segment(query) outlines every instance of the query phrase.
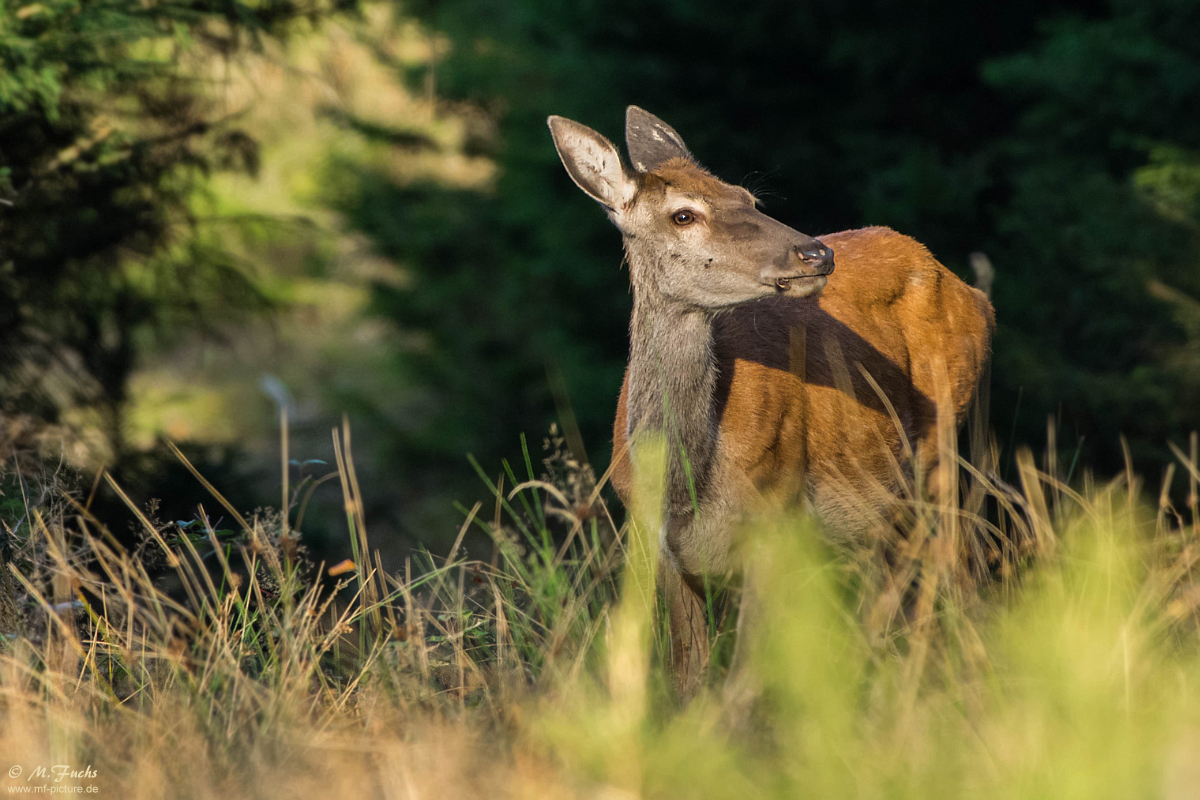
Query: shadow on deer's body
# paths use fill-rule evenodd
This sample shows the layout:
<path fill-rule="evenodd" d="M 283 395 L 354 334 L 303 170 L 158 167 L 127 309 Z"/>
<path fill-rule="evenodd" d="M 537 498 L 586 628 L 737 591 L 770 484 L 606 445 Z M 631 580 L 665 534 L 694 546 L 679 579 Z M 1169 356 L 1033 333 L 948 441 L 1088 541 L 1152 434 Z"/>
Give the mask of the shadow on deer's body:
<path fill-rule="evenodd" d="M 986 365 L 994 319 L 985 295 L 961 282 L 916 241 L 885 228 L 869 228 L 812 238 L 762 214 L 748 191 L 722 182 L 699 167 L 674 129 L 640 108 L 628 108 L 626 137 L 633 169 L 626 167 L 612 143 L 588 127 L 556 116 L 548 121 L 566 171 L 583 191 L 602 204 L 623 235 L 633 288 L 630 355 L 614 428 L 614 486 L 627 501 L 632 478 L 627 445 L 643 431 L 666 435 L 668 459 L 659 581 L 670 611 L 672 655 L 677 683 L 686 694 L 693 688 L 709 653 L 701 583 L 734 571 L 732 534 L 739 517 L 766 499 L 785 503 L 805 500 L 831 529 L 849 534 L 886 513 L 910 484 L 931 485 L 937 465 L 936 402 L 938 391 L 961 423 Z"/>

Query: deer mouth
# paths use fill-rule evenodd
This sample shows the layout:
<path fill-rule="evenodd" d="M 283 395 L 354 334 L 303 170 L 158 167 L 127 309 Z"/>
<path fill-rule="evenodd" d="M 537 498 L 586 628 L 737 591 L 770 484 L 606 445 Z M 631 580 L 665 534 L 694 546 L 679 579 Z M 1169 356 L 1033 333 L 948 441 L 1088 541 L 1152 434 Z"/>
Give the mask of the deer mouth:
<path fill-rule="evenodd" d="M 815 258 L 807 261 L 802 259 L 800 264 L 793 263 L 785 266 L 771 265 L 761 270 L 759 279 L 761 283 L 774 289 L 776 293 L 797 296 L 810 296 L 819 292 L 826 284 L 828 276 L 834 271 L 835 265 L 831 251 L 823 250 L 819 258 Z"/>
<path fill-rule="evenodd" d="M 827 282 L 827 274 L 783 276 L 775 278 L 772 284 L 777 294 L 783 294 L 810 295 L 823 288 Z"/>

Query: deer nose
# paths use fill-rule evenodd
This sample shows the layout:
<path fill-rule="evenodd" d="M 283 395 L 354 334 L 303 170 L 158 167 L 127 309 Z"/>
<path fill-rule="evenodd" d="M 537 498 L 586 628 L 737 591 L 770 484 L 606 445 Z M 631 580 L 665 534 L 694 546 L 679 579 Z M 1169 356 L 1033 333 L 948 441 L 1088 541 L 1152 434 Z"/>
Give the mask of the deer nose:
<path fill-rule="evenodd" d="M 805 266 L 811 269 L 817 274 L 828 274 L 834 269 L 833 250 L 815 239 L 802 245 L 798 244 L 793 247 L 796 256 Z"/>

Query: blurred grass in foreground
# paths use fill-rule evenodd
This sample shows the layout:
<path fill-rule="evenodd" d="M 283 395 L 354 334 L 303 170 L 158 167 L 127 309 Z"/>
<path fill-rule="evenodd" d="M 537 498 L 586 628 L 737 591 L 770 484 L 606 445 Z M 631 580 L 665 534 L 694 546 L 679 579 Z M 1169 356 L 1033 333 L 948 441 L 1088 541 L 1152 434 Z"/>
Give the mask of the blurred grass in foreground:
<path fill-rule="evenodd" d="M 1200 592 L 1195 459 L 1178 455 L 1193 489 L 1191 507 L 1177 514 L 1164 493 L 1158 509 L 1141 501 L 1133 476 L 1073 491 L 1026 452 L 1018 457 L 1022 491 L 981 477 L 962 507 L 913 503 L 906 537 L 886 556 L 863 557 L 864 545 L 828 544 L 813 521 L 795 515 L 761 519 L 748 527 L 746 557 L 758 587 L 757 613 L 738 648 L 736 677 L 757 687 L 745 709 L 724 680 L 736 614 L 728 602 L 715 605 L 719 659 L 701 696 L 683 708 L 670 695 L 653 589 L 661 454 L 652 445 L 635 454 L 644 483 L 628 524 L 618 531 L 587 468 L 509 471 L 492 508 L 474 507 L 450 555 L 383 575 L 365 533 L 347 430 L 334 435 L 355 563 L 331 567 L 308 564 L 297 527 L 308 483 L 295 488 L 287 517 L 267 511 L 247 520 L 231 509 L 165 523 L 146 513 L 141 551 L 123 553 L 75 500 L 45 488 L 53 477 L 8 472 L 0 505 L 8 546 L 0 588 L 0 779 L 7 789 L 50 782 L 31 775 L 38 766 L 67 765 L 96 775 L 63 780 L 103 797 L 698 797 L 947 797 L 1062 798 L 1195 797 L 1200 790 Z M 483 527 L 495 542 L 492 559 L 468 560 L 459 548 L 469 526 Z M 318 569 L 343 581 L 336 592 L 316 578 Z"/>

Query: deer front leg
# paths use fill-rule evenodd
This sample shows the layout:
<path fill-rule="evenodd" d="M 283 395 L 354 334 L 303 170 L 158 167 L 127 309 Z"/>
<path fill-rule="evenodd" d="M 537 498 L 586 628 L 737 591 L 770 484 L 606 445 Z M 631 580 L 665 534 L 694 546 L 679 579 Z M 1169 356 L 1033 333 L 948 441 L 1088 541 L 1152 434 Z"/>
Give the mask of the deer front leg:
<path fill-rule="evenodd" d="M 751 664 L 751 651 L 754 646 L 754 636 L 758 635 L 759 595 L 758 581 L 752 563 L 747 565 L 743 577 L 738 612 L 735 644 L 730 668 L 723 687 L 723 717 L 727 726 L 732 730 L 745 730 L 762 695 L 762 685 Z"/>
<path fill-rule="evenodd" d="M 670 665 L 673 687 L 680 698 L 689 700 L 698 689 L 710 656 L 710 645 L 706 604 L 702 593 L 698 593 L 678 570 L 670 557 L 665 554 L 659 561 L 658 582 L 667 613 Z"/>

